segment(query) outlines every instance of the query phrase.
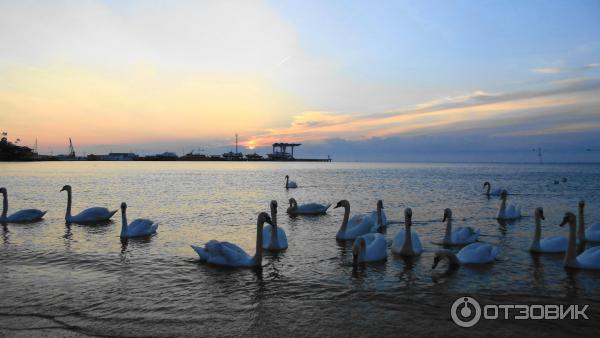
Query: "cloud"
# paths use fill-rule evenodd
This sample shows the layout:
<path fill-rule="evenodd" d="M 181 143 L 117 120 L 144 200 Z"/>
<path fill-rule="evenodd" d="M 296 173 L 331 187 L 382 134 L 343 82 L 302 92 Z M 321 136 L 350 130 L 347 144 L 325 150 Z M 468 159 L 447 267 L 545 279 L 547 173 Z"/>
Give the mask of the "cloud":
<path fill-rule="evenodd" d="M 252 138 L 254 144 L 264 145 L 276 141 L 322 141 L 334 137 L 355 140 L 377 137 L 433 135 L 450 131 L 512 125 L 518 127 L 520 122 L 563 114 L 565 110 L 585 111 L 585 116 L 594 116 L 600 114 L 595 108 L 599 105 L 600 79 L 572 78 L 551 82 L 548 86 L 534 90 L 526 90 L 503 93 L 491 93 L 479 90 L 470 94 L 444 98 L 416 105 L 412 108 L 396 110 L 391 112 L 365 115 L 343 114 L 332 112 L 306 112 L 296 115 L 288 127 L 271 129 Z"/>
<path fill-rule="evenodd" d="M 536 68 L 532 69 L 532 72 L 540 74 L 557 74 L 561 72 L 561 69 L 557 67 L 545 67 L 543 68 Z"/>
<path fill-rule="evenodd" d="M 582 68 L 586 69 L 599 68 L 600 68 L 600 63 L 591 63 L 586 65 Z"/>

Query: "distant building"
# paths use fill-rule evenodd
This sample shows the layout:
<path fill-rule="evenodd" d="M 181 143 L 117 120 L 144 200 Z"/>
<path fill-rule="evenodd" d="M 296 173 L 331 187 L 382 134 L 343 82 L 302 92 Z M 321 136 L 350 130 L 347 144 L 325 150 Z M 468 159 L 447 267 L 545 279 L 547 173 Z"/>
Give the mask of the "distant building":
<path fill-rule="evenodd" d="M 139 157 L 137 154 L 133 153 L 114 153 L 112 152 L 107 155 L 106 154 L 103 160 L 110 161 L 131 161 L 135 160 Z"/>
<path fill-rule="evenodd" d="M 294 147 L 300 146 L 302 144 L 284 143 L 275 143 L 271 146 L 273 147 L 273 153 L 266 155 L 270 158 L 268 159 L 277 160 L 293 160 L 294 158 Z M 288 146 L 291 149 L 291 153 L 288 153 L 287 150 Z"/>
<path fill-rule="evenodd" d="M 254 154 L 247 154 L 246 157 L 247 159 L 252 160 L 262 159 L 264 157 L 256 153 L 252 153 Z"/>
<path fill-rule="evenodd" d="M 238 152 L 236 153 L 231 151 L 227 153 L 225 153 L 221 156 L 225 159 L 230 160 L 238 160 L 243 159 L 243 154 Z"/>

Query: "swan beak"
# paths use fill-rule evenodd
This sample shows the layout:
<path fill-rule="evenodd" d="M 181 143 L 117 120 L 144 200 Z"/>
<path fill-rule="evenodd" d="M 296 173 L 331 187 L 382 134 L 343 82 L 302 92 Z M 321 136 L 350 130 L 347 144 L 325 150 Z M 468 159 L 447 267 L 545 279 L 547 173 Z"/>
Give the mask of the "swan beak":
<path fill-rule="evenodd" d="M 447 216 L 448 215 L 444 214 L 442 222 L 445 222 L 447 220 Z"/>
<path fill-rule="evenodd" d="M 337 208 L 341 207 L 340 206 L 339 204 L 335 206 L 334 209 Z"/>
<path fill-rule="evenodd" d="M 61 188 L 60 192 L 64 191 L 65 189 L 63 188 L 65 187 Z"/>
<path fill-rule="evenodd" d="M 567 218 L 563 219 L 563 221 L 558 225 L 562 227 L 567 223 L 567 219 L 565 219 Z"/>
<path fill-rule="evenodd" d="M 437 266 L 439 262 L 439 259 L 436 258 L 436 260 L 435 258 L 431 269 L 435 269 Z"/>

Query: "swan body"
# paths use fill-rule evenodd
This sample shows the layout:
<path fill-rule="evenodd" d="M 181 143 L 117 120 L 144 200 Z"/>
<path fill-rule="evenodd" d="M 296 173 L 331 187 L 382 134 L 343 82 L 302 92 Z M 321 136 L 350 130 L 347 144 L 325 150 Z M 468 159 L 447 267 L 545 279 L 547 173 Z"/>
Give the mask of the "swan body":
<path fill-rule="evenodd" d="M 432 269 L 434 269 L 443 258 L 447 258 L 450 262 L 451 267 L 457 267 L 461 265 L 472 264 L 485 264 L 494 262 L 500 251 L 499 251 L 498 247 L 485 243 L 478 242 L 469 244 L 460 250 L 456 255 L 449 250 L 440 250 L 435 253 Z"/>
<path fill-rule="evenodd" d="M 535 217 L 535 228 L 534 237 L 529 250 L 532 252 L 543 253 L 559 253 L 567 251 L 568 242 L 567 238 L 563 236 L 552 236 L 541 239 L 541 220 L 544 220 L 543 209 L 540 207 L 536 208 L 534 213 Z"/>
<path fill-rule="evenodd" d="M 498 211 L 496 218 L 503 220 L 510 220 L 517 219 L 521 217 L 521 208 L 511 204 L 507 205 L 506 203 L 508 194 L 506 190 L 503 190 L 501 194 L 500 193 L 501 204 Z"/>
<path fill-rule="evenodd" d="M 411 230 L 412 226 L 412 209 L 408 208 L 404 210 L 405 218 L 405 229 L 398 232 L 393 241 L 391 249 L 393 253 L 398 254 L 404 256 L 416 256 L 421 254 L 423 250 L 420 239 L 417 233 Z"/>
<path fill-rule="evenodd" d="M 285 232 L 282 228 L 277 226 L 277 203 L 274 199 L 270 204 L 271 212 L 271 223 L 264 226 L 262 231 L 263 237 L 263 249 L 276 251 L 279 250 L 283 250 L 288 248 L 288 242 L 287 237 Z"/>
<path fill-rule="evenodd" d="M 285 188 L 288 189 L 293 188 L 297 188 L 297 186 L 296 182 L 292 181 L 289 180 L 289 175 L 287 175 L 285 176 L 286 182 Z"/>
<path fill-rule="evenodd" d="M 491 185 L 490 183 L 486 181 L 483 186 L 485 190 L 486 186 L 487 187 L 486 191 L 484 194 L 488 196 L 500 196 L 501 192 L 505 189 L 501 188 L 491 189 Z"/>
<path fill-rule="evenodd" d="M 200 256 L 200 261 L 212 265 L 232 267 L 251 267 L 260 266 L 262 262 L 263 237 L 262 232 L 265 222 L 272 222 L 268 214 L 264 212 L 259 214 L 257 222 L 257 228 L 256 251 L 254 256 L 250 256 L 242 249 L 238 246 L 232 243 L 224 241 L 223 242 L 212 240 L 206 243 L 204 247 L 191 245 L 192 249 Z"/>
<path fill-rule="evenodd" d="M 316 203 L 311 203 L 300 205 L 299 206 L 294 198 L 290 198 L 289 203 L 290 205 L 287 210 L 287 213 L 293 215 L 317 215 L 326 213 L 331 204 L 325 205 L 320 204 Z"/>
<path fill-rule="evenodd" d="M 70 185 L 65 185 L 60 191 L 67 191 L 68 197 L 67 207 L 65 216 L 65 220 L 70 223 L 96 223 L 110 220 L 110 218 L 118 211 L 116 210 L 111 211 L 106 208 L 102 207 L 94 207 L 86 209 L 82 211 L 78 214 L 74 216 L 71 215 L 72 193 L 72 189 Z"/>
<path fill-rule="evenodd" d="M 47 211 L 43 211 L 36 209 L 25 209 L 18 211 L 14 213 L 7 217 L 8 208 L 8 204 L 7 191 L 3 186 L 0 190 L 3 196 L 3 206 L 2 213 L 0 217 L 0 222 L 12 223 L 31 222 L 39 220 L 45 215 Z"/>
<path fill-rule="evenodd" d="M 584 269 L 591 269 L 596 270 L 600 269 L 600 246 L 593 247 L 586 250 L 582 253 L 578 255 L 576 249 L 577 244 L 576 233 L 576 217 L 572 212 L 567 212 L 560 226 L 569 225 L 569 241 L 564 261 L 564 266 L 569 268 Z"/>
<path fill-rule="evenodd" d="M 341 226 L 336 235 L 336 239 L 341 240 L 353 240 L 357 237 L 369 233 L 371 230 L 372 223 L 368 215 L 361 214 L 353 216 L 350 220 L 349 218 L 350 210 L 350 205 L 347 200 L 343 200 L 338 202 L 335 208 L 342 207 L 345 209 L 343 221 Z"/>
<path fill-rule="evenodd" d="M 126 216 L 126 212 L 127 206 L 124 201 L 121 205 L 122 221 L 122 226 L 120 236 L 122 238 L 145 237 L 154 234 L 158 228 L 158 224 L 148 219 L 136 219 L 128 224 Z"/>
<path fill-rule="evenodd" d="M 475 242 L 477 241 L 480 234 L 480 229 L 475 230 L 470 227 L 460 227 L 453 229 L 452 226 L 452 210 L 448 208 L 444 210 L 444 216 L 442 222 L 446 221 L 446 228 L 445 235 L 443 241 L 443 245 L 463 245 Z"/>
<path fill-rule="evenodd" d="M 385 237 L 379 233 L 370 233 L 357 237 L 353 245 L 353 263 L 355 264 L 359 263 L 381 261 L 387 259 L 387 247 Z"/>
<path fill-rule="evenodd" d="M 579 209 L 579 219 L 578 236 L 578 240 L 581 242 L 587 241 L 590 242 L 600 242 L 600 222 L 596 222 L 591 225 L 586 229 L 585 225 L 584 214 L 585 201 L 581 200 L 578 205 Z"/>
<path fill-rule="evenodd" d="M 377 210 L 370 213 L 369 217 L 371 222 L 372 222 L 372 226 L 370 232 L 376 232 L 385 229 L 387 226 L 387 218 L 383 209 L 384 209 L 382 200 L 378 200 L 377 205 Z"/>

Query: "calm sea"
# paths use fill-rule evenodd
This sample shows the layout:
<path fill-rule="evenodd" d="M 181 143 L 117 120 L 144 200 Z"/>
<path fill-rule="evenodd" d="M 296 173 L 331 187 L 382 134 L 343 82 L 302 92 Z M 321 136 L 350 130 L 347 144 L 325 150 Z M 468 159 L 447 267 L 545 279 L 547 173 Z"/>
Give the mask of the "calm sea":
<path fill-rule="evenodd" d="M 33 207 L 49 211 L 42 222 L 22 225 L 7 224 L 0 231 L 0 335 L 31 334 L 63 335 L 67 333 L 108 336 L 218 336 L 294 334 L 316 336 L 379 335 L 472 335 L 481 334 L 503 336 L 520 332 L 532 335 L 591 335 L 600 328 L 600 271 L 566 271 L 562 265 L 562 255 L 532 255 L 527 251 L 533 232 L 533 208 L 544 206 L 543 235 L 567 235 L 567 229 L 558 226 L 566 210 L 576 212 L 578 199 L 587 200 L 587 224 L 600 220 L 600 165 L 423 164 L 156 162 L 50 162 L 42 163 L 0 163 L 0 185 L 8 188 L 9 212 Z M 374 211 L 377 199 L 383 199 L 388 220 L 403 221 L 403 208 L 412 207 L 414 227 L 425 247 L 423 255 L 411 260 L 390 255 L 386 262 L 352 268 L 351 244 L 334 240 L 343 217 L 342 209 L 331 209 L 326 216 L 289 218 L 284 211 L 291 196 L 301 204 L 309 202 L 334 203 L 344 198 L 350 201 L 352 213 Z M 202 244 L 211 239 L 228 240 L 253 253 L 257 213 L 267 210 L 271 199 L 279 201 L 279 225 L 286 230 L 290 246 L 286 252 L 265 255 L 262 271 L 215 268 L 201 264 L 189 244 Z M 590 304 L 591 321 L 486 321 L 471 329 L 460 329 L 451 321 L 449 309 L 454 299 L 467 294 L 485 303 Z M 433 255 L 444 232 L 443 209 L 453 209 L 454 225 L 481 228 L 481 240 L 501 247 L 500 261 L 481 268 L 465 267 L 448 274 L 443 267 L 431 271 Z M 118 209 L 122 201 L 128 202 L 128 219 L 149 218 L 161 223 L 156 236 L 120 243 L 120 213 L 113 216 L 114 223 L 98 226 L 65 225 L 66 193 L 58 192 L 65 183 L 73 186 L 73 213 L 95 205 Z M 511 224 L 500 225 L 494 218 L 500 200 L 481 195 L 484 180 L 510 190 L 509 202 L 520 205 L 526 217 Z M 389 225 L 386 235 L 389 245 L 403 224 Z M 300 186 L 287 192 L 283 187 L 286 173 Z M 565 177 L 567 182 L 553 183 Z"/>

